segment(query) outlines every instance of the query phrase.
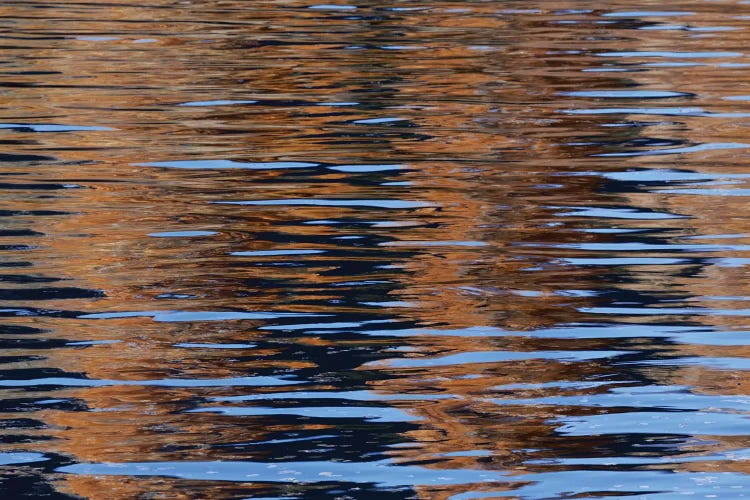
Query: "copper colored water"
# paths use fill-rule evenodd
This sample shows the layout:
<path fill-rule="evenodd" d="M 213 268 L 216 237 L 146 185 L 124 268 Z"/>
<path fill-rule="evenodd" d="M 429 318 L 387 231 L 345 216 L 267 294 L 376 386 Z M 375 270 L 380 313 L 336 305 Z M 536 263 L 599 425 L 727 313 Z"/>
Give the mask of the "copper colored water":
<path fill-rule="evenodd" d="M 441 0 L 316 4 L 312 1 L 168 0 L 4 0 L 0 10 L 0 498 L 106 499 L 372 499 L 743 498 L 750 485 L 750 10 L 745 1 L 611 2 Z"/>

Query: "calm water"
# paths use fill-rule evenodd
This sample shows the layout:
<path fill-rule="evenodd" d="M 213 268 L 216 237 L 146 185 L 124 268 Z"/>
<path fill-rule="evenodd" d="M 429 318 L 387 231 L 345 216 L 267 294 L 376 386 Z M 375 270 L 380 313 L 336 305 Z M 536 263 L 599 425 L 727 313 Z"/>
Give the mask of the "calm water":
<path fill-rule="evenodd" d="M 372 499 L 741 498 L 750 495 L 750 8 L 747 1 L 609 2 L 449 0 L 316 4 L 312 1 L 170 0 L 6 0 L 0 4 L 0 363 L 0 497 L 71 499 Z"/>

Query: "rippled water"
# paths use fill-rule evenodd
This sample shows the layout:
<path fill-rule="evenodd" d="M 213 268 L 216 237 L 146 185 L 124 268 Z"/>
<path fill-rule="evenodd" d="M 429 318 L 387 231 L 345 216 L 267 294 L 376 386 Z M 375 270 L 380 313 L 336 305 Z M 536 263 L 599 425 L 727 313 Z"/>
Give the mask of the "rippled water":
<path fill-rule="evenodd" d="M 750 7 L 746 1 L 625 2 L 413 1 L 318 4 L 301 0 L 148 0 L 7 0 L 0 4 L 0 283 L 0 490 L 2 498 L 171 499 L 312 498 L 353 499 L 602 498 L 743 498 L 750 487 L 750 111 Z"/>

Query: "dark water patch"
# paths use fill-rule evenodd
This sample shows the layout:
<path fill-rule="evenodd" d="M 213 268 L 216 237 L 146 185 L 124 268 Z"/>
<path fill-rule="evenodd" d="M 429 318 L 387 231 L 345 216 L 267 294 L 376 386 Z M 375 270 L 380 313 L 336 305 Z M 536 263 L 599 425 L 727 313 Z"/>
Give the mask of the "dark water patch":
<path fill-rule="evenodd" d="M 26 418 L 15 418 L 11 419 L 0 419 L 0 429 L 37 429 L 47 427 L 44 423 L 40 421 Z"/>
<path fill-rule="evenodd" d="M 101 291 L 69 287 L 61 288 L 18 289 L 20 288 L 6 289 L 0 289 L 0 300 L 13 301 L 28 301 L 45 300 L 68 299 L 95 298 L 103 297 L 106 295 Z"/>
<path fill-rule="evenodd" d="M 56 190 L 80 188 L 81 187 L 73 184 L 63 184 L 41 183 L 26 184 L 24 183 L 0 183 L 0 189 L 11 190 Z"/>
<path fill-rule="evenodd" d="M 0 334 L 5 335 L 27 335 L 45 333 L 45 330 L 29 326 L 21 325 L 0 324 Z"/>
<path fill-rule="evenodd" d="M 63 278 L 50 277 L 29 275 L 13 274 L 2 274 L 0 277 L 0 282 L 15 283 L 21 284 L 26 283 L 48 283 L 57 282 L 63 280 Z"/>
<path fill-rule="evenodd" d="M 35 236 L 43 236 L 44 233 L 39 232 L 29 229 L 6 229 L 4 230 L 0 230 L 0 237 L 12 237 Z"/>
<path fill-rule="evenodd" d="M 65 399 L 30 399 L 11 399 L 5 400 L 0 408 L 3 413 L 19 413 L 34 412 L 44 410 L 75 411 L 85 411 L 87 406 L 80 401 Z M 3 463 L 3 456 L 0 454 L 0 465 L 8 465 Z M 14 457 L 7 457 L 8 461 Z"/>
<path fill-rule="evenodd" d="M 9 163 L 24 162 L 36 163 L 45 162 L 51 162 L 56 161 L 56 158 L 50 156 L 27 154 L 20 154 L 0 153 L 0 162 L 11 162 Z"/>
<path fill-rule="evenodd" d="M 62 347 L 68 344 L 65 340 L 40 338 L 2 338 L 0 341 L 0 346 L 4 349 L 49 349 Z M 22 331 L 20 332 L 11 332 L 15 334 L 43 333 L 40 331 L 36 331 L 26 332 Z M 3 329 L 3 335 L 11 334 Z"/>

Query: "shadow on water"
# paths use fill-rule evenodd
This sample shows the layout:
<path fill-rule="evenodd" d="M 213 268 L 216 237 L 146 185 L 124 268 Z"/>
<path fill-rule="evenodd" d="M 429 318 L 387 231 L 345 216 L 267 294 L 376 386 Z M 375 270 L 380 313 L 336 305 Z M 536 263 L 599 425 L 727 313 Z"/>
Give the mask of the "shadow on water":
<path fill-rule="evenodd" d="M 253 3 L 235 1 L 61 2 L 8 0 L 1 5 L 0 126 L 0 491 L 18 498 L 328 498 L 387 499 L 744 497 L 747 479 L 750 350 L 748 344 L 750 237 L 747 217 L 749 92 L 742 85 L 747 67 L 747 21 L 739 2 L 681 2 L 664 8 L 629 3 L 420 2 L 325 4 L 295 0 Z"/>

